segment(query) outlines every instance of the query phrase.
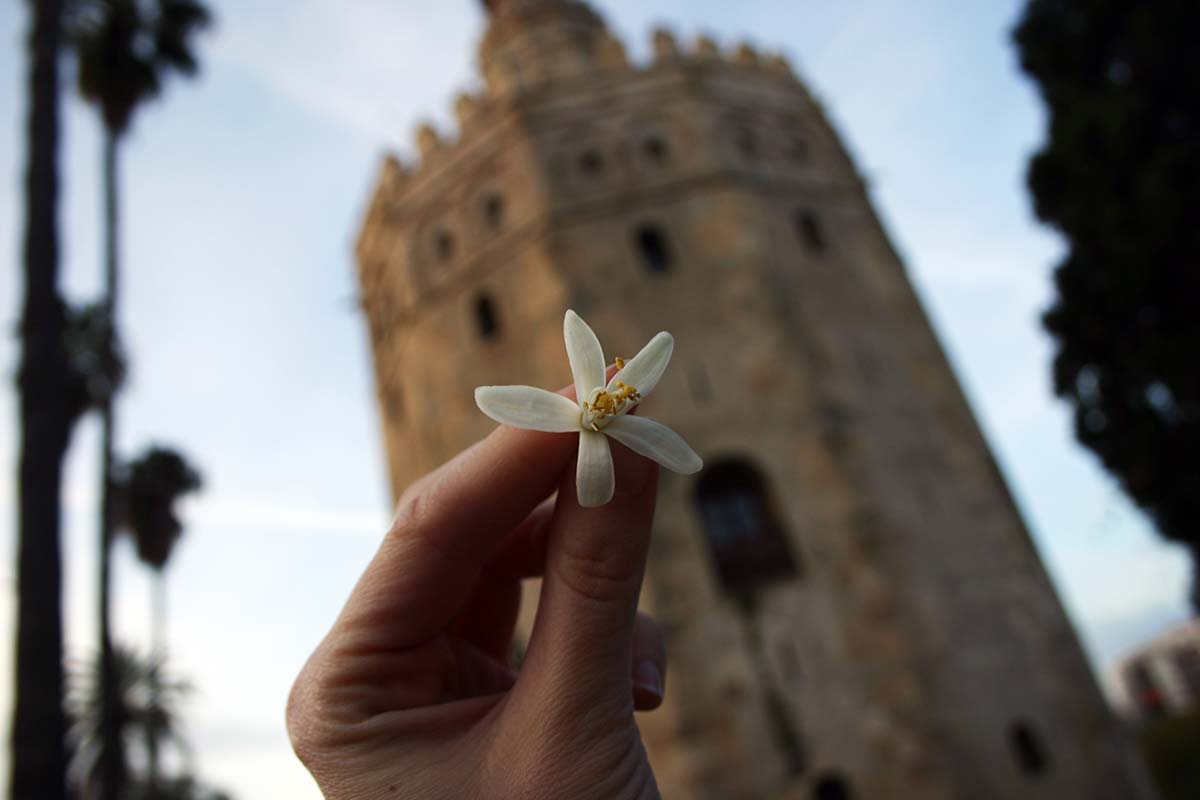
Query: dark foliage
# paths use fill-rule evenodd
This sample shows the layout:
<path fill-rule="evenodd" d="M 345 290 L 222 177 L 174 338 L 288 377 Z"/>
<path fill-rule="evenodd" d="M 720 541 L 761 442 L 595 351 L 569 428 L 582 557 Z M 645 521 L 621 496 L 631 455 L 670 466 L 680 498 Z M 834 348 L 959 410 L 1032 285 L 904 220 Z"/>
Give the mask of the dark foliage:
<path fill-rule="evenodd" d="M 171 71 L 193 76 L 199 67 L 189 42 L 194 33 L 208 26 L 212 20 L 206 6 L 193 0 L 157 0 L 151 3 L 140 0 L 69 0 L 68 31 L 79 61 L 78 80 L 80 93 L 85 99 L 98 105 L 107 129 L 118 137 L 126 131 L 138 106 L 159 93 L 164 76 Z"/>
<path fill-rule="evenodd" d="M 1192 0 L 1031 0 L 1015 33 L 1023 68 L 1037 82 L 1050 113 L 1049 139 L 1030 165 L 1028 180 L 1038 217 L 1064 234 L 1071 249 L 1054 274 L 1058 297 L 1043 319 L 1058 347 L 1054 363 L 1054 389 L 1074 406 L 1077 439 L 1092 450 L 1166 537 L 1184 544 L 1200 559 L 1200 363 L 1200 57 L 1200 5 Z M 1193 584 L 1193 602 L 1200 607 L 1200 586 Z"/>
<path fill-rule="evenodd" d="M 135 542 L 139 559 L 156 570 L 161 570 L 168 560 L 174 545 L 182 533 L 182 525 L 175 512 L 175 503 L 182 495 L 202 488 L 201 475 L 177 452 L 155 446 L 130 464 L 123 479 L 117 487 L 120 526 L 131 534 Z"/>
<path fill-rule="evenodd" d="M 167 675 L 161 660 L 142 656 L 130 649 L 114 645 L 114 671 L 117 701 L 119 706 L 120 736 L 126 740 L 126 747 L 120 749 L 122 756 L 148 738 L 161 742 L 170 742 L 187 751 L 179 729 L 179 706 L 192 689 L 187 682 Z M 70 700 L 73 722 L 71 734 L 77 747 L 72 768 L 74 780 L 84 796 L 96 796 L 99 783 L 102 758 L 108 745 L 103 728 L 101 663 L 98 657 L 73 676 Z"/>
<path fill-rule="evenodd" d="M 115 332 L 111 328 L 107 311 L 101 304 L 90 304 L 85 306 L 68 310 L 64 338 L 67 358 L 71 367 L 72 389 L 69 404 L 73 418 L 101 407 L 113 397 L 123 383 L 126 373 L 124 356 Z"/>

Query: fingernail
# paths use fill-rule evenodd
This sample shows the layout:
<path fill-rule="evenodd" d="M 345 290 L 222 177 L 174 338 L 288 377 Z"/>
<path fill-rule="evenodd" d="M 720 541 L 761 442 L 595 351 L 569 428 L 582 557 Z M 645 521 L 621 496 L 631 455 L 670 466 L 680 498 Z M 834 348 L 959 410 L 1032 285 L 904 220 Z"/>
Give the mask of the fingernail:
<path fill-rule="evenodd" d="M 662 699 L 664 695 L 663 677 L 657 665 L 650 661 L 643 661 L 636 666 L 633 676 L 633 683 L 636 688 L 651 694 L 658 699 Z"/>

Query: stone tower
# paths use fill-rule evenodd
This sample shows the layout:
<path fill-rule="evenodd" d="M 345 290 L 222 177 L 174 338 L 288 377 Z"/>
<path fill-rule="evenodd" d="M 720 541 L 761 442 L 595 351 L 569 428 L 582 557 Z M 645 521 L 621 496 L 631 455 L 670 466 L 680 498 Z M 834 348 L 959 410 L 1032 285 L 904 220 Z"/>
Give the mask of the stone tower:
<path fill-rule="evenodd" d="M 479 58 L 485 91 L 458 96 L 456 138 L 424 125 L 418 132 L 419 164 L 385 159 L 356 249 L 394 493 L 494 428 L 473 403 L 475 385 L 518 383 L 552 388 L 571 382 L 561 336 L 563 311 L 574 307 L 598 333 L 609 354 L 631 355 L 658 329 L 675 334 L 677 355 L 646 411 L 681 433 L 706 460 L 698 476 L 664 474 L 643 604 L 666 626 L 672 660 L 666 706 L 640 722 L 660 785 L 667 798 L 1074 798 L 1123 800 L 1145 796 L 1140 769 L 1110 716 L 1013 501 L 858 174 L 820 108 L 783 58 L 742 46 L 727 53 L 706 37 L 683 49 L 666 31 L 653 34 L 653 64 L 634 67 L 594 9 L 573 0 L 492 0 Z"/>

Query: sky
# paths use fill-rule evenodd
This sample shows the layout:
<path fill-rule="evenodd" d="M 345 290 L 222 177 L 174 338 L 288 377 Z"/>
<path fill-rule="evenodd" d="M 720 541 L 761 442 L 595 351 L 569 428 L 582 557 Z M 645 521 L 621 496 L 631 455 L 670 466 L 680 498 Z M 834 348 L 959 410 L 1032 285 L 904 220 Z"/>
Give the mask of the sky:
<path fill-rule="evenodd" d="M 364 325 L 356 309 L 352 246 L 379 161 L 387 149 L 412 157 L 414 125 L 428 118 L 450 132 L 453 93 L 476 86 L 475 45 L 486 21 L 475 0 L 292 0 L 212 0 L 218 26 L 201 42 L 202 78 L 169 83 L 163 99 L 140 113 L 122 152 L 123 280 L 121 323 L 133 369 L 119 408 L 118 441 L 126 454 L 159 442 L 179 447 L 205 472 L 206 489 L 182 508 L 188 530 L 168 571 L 170 650 L 175 670 L 196 685 L 183 714 L 200 775 L 241 798 L 321 796 L 287 745 L 282 712 L 291 680 L 326 630 L 387 527 L 390 505 Z M 1044 134 L 1045 117 L 1033 86 L 1020 75 L 1008 35 L 1021 9 L 1018 0 L 868 0 L 834 4 L 811 0 L 605 0 L 598 6 L 637 59 L 647 59 L 651 27 L 665 25 L 687 40 L 704 31 L 729 48 L 741 40 L 785 53 L 824 104 L 870 185 L 872 198 L 942 339 L 1097 673 L 1133 644 L 1186 618 L 1187 562 L 1180 550 L 1164 544 L 1072 435 L 1069 411 L 1049 391 L 1050 343 L 1037 322 L 1051 298 L 1050 273 L 1064 245 L 1033 220 L 1023 181 L 1025 164 Z M 15 335 L 0 339 L 0 373 L 16 371 L 25 111 L 25 3 L 0 4 L 0 323 Z M 100 279 L 99 129 L 93 113 L 76 99 L 65 64 L 62 225 L 64 290 L 74 302 L 95 298 Z M 64 485 L 67 639 L 73 667 L 94 651 L 97 427 L 90 419 L 74 435 Z M 146 649 L 150 580 L 123 543 L 116 556 L 118 639 Z M 0 544 L 14 556 L 17 402 L 7 388 L 0 401 L 0 520 Z M 14 557 L 1 563 L 0 643 L 14 635 Z M 0 711 L 7 726 L 12 704 L 12 652 L 0 647 Z M 7 773 L 7 748 L 0 750 L 0 777 Z"/>

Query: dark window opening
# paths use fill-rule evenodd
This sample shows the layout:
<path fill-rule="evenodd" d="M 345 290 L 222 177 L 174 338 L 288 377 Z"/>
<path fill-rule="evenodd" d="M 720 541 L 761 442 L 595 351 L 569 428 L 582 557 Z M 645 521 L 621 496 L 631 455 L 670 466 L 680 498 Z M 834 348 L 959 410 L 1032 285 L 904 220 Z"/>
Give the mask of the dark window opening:
<path fill-rule="evenodd" d="M 638 228 L 635 233 L 635 240 L 644 264 L 649 271 L 657 273 L 664 273 L 670 270 L 672 262 L 671 250 L 665 235 L 660 228 L 649 223 Z"/>
<path fill-rule="evenodd" d="M 815 783 L 812 796 L 814 800 L 852 800 L 853 796 L 849 784 L 845 778 L 837 774 L 825 774 Z"/>
<path fill-rule="evenodd" d="M 582 172 L 586 175 L 594 177 L 600 175 L 604 169 L 604 159 L 598 150 L 590 149 L 584 152 L 580 157 L 579 162 Z"/>
<path fill-rule="evenodd" d="M 666 163 L 668 156 L 668 149 L 665 141 L 660 136 L 651 136 L 644 140 L 643 145 L 643 149 L 647 157 L 652 161 L 658 164 Z"/>
<path fill-rule="evenodd" d="M 455 242 L 454 237 L 449 233 L 444 231 L 437 234 L 435 240 L 435 248 L 438 259 L 442 261 L 448 261 L 453 258 L 455 249 Z"/>
<path fill-rule="evenodd" d="M 489 295 L 481 295 L 476 299 L 475 310 L 476 321 L 479 334 L 483 339 L 493 339 L 497 337 L 499 332 L 499 324 L 493 303 Z"/>
<path fill-rule="evenodd" d="M 746 158 L 754 158 L 758 153 L 758 139 L 752 130 L 742 128 L 736 133 L 735 144 L 739 152 Z"/>
<path fill-rule="evenodd" d="M 1011 726 L 1009 733 L 1010 742 L 1016 759 L 1022 770 L 1029 775 L 1040 775 L 1046 772 L 1049 764 L 1047 755 L 1040 739 L 1030 726 L 1024 722 L 1018 722 Z"/>
<path fill-rule="evenodd" d="M 503 197 L 493 194 L 486 197 L 483 204 L 483 212 L 485 220 L 488 226 L 493 229 L 499 228 L 503 224 L 505 208 Z"/>
<path fill-rule="evenodd" d="M 705 468 L 697 484 L 695 500 L 719 580 L 726 589 L 743 597 L 749 597 L 760 584 L 795 577 L 799 571 L 761 473 L 747 462 L 737 459 L 726 459 Z"/>
<path fill-rule="evenodd" d="M 826 237 L 822 227 L 815 213 L 810 211 L 802 211 L 797 214 L 796 221 L 797 233 L 809 250 L 815 253 L 824 253 L 828 248 Z"/>

